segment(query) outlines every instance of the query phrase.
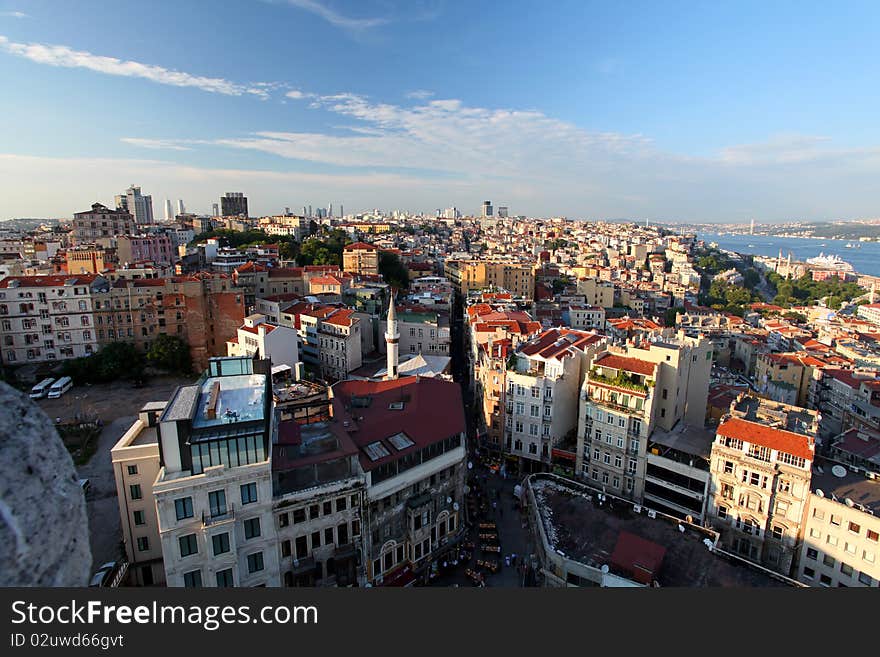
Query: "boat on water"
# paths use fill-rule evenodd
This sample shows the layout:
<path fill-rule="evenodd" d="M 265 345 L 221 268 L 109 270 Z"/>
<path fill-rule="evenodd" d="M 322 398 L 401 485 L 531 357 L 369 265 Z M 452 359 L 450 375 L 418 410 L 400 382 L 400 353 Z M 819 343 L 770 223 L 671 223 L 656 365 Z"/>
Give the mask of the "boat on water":
<path fill-rule="evenodd" d="M 854 248 L 853 244 L 849 243 L 848 242 L 845 246 L 845 248 Z"/>
<path fill-rule="evenodd" d="M 831 254 L 826 255 L 821 251 L 819 256 L 807 259 L 806 263 L 813 266 L 838 271 L 853 271 L 854 269 L 851 264 L 843 260 L 839 256 Z"/>

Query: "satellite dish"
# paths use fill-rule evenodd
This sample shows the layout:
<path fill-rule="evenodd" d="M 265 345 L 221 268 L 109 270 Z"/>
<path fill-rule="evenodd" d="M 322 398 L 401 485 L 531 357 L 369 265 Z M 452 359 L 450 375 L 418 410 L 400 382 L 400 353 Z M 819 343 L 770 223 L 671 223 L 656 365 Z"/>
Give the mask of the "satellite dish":
<path fill-rule="evenodd" d="M 468 466 L 467 466 L 469 470 L 473 468 L 473 464 L 472 462 L 468 462 Z"/>
<path fill-rule="evenodd" d="M 463 490 L 465 494 L 469 494 L 471 491 L 470 487 L 469 485 L 465 485 Z"/>
<path fill-rule="evenodd" d="M 446 503 L 448 504 L 452 502 L 452 498 L 451 497 L 447 497 L 446 499 Z"/>
<path fill-rule="evenodd" d="M 607 564 L 603 564 L 601 567 L 601 571 L 606 574 L 609 573 L 610 569 L 608 565 Z"/>
<path fill-rule="evenodd" d="M 815 492 L 817 496 L 821 498 L 824 497 L 824 494 L 822 490 L 817 488 Z"/>
<path fill-rule="evenodd" d="M 459 503 L 458 502 L 454 502 L 456 503 L 453 503 L 453 509 L 456 511 L 458 511 L 460 507 Z"/>
<path fill-rule="evenodd" d="M 847 474 L 847 470 L 844 466 L 840 465 L 834 465 L 831 470 L 834 475 L 839 478 L 844 478 Z"/>
<path fill-rule="evenodd" d="M 849 498 L 845 498 L 845 502 L 846 506 L 851 507 L 851 508 L 854 507 L 854 502 Z"/>

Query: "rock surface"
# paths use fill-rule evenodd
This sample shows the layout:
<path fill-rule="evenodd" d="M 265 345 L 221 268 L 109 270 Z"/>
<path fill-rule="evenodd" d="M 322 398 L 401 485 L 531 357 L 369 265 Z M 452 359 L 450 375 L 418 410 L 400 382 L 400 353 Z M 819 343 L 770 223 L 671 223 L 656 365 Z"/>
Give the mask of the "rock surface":
<path fill-rule="evenodd" d="M 0 381 L 0 586 L 85 586 L 89 579 L 91 560 L 85 500 L 72 459 L 49 418 L 28 397 Z"/>

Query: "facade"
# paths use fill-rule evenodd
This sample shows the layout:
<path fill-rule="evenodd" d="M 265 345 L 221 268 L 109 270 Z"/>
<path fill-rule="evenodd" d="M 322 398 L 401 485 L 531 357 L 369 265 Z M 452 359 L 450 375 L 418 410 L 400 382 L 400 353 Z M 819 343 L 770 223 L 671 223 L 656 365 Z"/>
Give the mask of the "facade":
<path fill-rule="evenodd" d="M 449 356 L 451 340 L 448 315 L 427 307 L 403 305 L 396 309 L 397 324 L 400 335 L 399 350 L 401 354 L 423 354 L 429 356 Z M 380 321 L 379 326 L 380 332 L 384 333 L 386 321 Z"/>
<path fill-rule="evenodd" d="M 605 326 L 605 312 L 604 308 L 600 306 L 579 305 L 571 304 L 568 309 L 569 319 L 569 324 L 572 328 L 582 330 L 604 330 Z"/>
<path fill-rule="evenodd" d="M 614 285 L 609 281 L 604 281 L 594 277 L 585 277 L 578 279 L 576 286 L 577 294 L 585 296 L 587 304 L 604 308 L 610 308 L 614 306 Z"/>
<path fill-rule="evenodd" d="M 788 576 L 792 573 L 803 532 L 807 511 L 812 464 L 814 460 L 815 444 L 812 436 L 796 433 L 736 417 L 729 417 L 718 426 L 711 452 L 710 502 L 707 515 L 708 521 L 720 532 L 723 545 L 729 550 Z"/>
<path fill-rule="evenodd" d="M 167 586 L 280 586 L 280 574 L 275 521 L 273 513 L 270 447 L 273 432 L 272 393 L 268 374 L 255 372 L 255 367 L 266 364 L 246 358 L 211 359 L 207 376 L 202 383 L 177 388 L 158 421 L 160 470 L 153 486 Z"/>
<path fill-rule="evenodd" d="M 269 323 L 264 315 L 254 314 L 245 318 L 244 323 L 238 330 L 237 337 L 227 342 L 227 355 L 231 357 L 257 357 L 263 359 L 270 359 L 275 366 L 287 365 L 294 369 L 299 361 L 298 348 L 298 337 L 296 331 L 290 328 Z"/>
<path fill-rule="evenodd" d="M 242 192 L 227 192 L 220 200 L 221 215 L 225 217 L 231 217 L 236 216 L 249 217 L 247 199 Z"/>
<path fill-rule="evenodd" d="M 104 262 L 105 251 L 102 247 L 92 246 L 69 247 L 64 252 L 66 271 L 70 274 L 100 274 L 105 268 L 105 260 Z"/>
<path fill-rule="evenodd" d="M 107 292 L 110 286 L 107 280 L 95 273 L 75 276 L 61 275 L 7 277 L 0 281 L 0 342 L 3 362 L 10 365 L 70 359 L 87 356 L 97 352 L 99 343 L 93 313 L 97 298 Z"/>
<path fill-rule="evenodd" d="M 124 196 L 117 196 L 117 207 L 127 210 L 134 218 L 135 224 L 139 225 L 150 224 L 154 223 L 152 200 L 150 195 L 143 196 L 141 192 L 141 187 L 133 185 L 125 191 Z"/>
<path fill-rule="evenodd" d="M 120 235 L 130 234 L 137 231 L 134 217 L 127 210 L 121 209 L 112 210 L 99 203 L 94 203 L 90 210 L 74 214 L 72 225 L 72 239 L 77 244 L 88 244 L 100 241 L 109 243 L 110 238 Z"/>
<path fill-rule="evenodd" d="M 362 242 L 355 243 L 346 245 L 343 250 L 343 271 L 355 274 L 377 276 L 379 273 L 379 249 L 374 245 Z"/>
<path fill-rule="evenodd" d="M 136 234 L 134 235 L 122 235 L 117 237 L 117 258 L 120 263 L 131 263 L 149 261 L 159 265 L 171 265 L 177 258 L 176 250 L 170 236 L 166 234 Z"/>
<path fill-rule="evenodd" d="M 535 283 L 534 265 L 530 263 L 521 263 L 502 261 L 468 260 L 447 260 L 445 264 L 445 272 L 447 277 L 459 293 L 466 296 L 471 290 L 481 290 L 492 287 L 501 288 L 526 299 L 534 299 Z"/>
<path fill-rule="evenodd" d="M 132 583 L 141 586 L 161 585 L 165 583 L 162 548 L 153 489 L 153 484 L 159 472 L 159 455 L 157 421 L 167 404 L 163 402 L 150 402 L 143 407 L 134 423 L 111 449 L 111 457 L 114 473 L 120 515 L 122 535 Z"/>

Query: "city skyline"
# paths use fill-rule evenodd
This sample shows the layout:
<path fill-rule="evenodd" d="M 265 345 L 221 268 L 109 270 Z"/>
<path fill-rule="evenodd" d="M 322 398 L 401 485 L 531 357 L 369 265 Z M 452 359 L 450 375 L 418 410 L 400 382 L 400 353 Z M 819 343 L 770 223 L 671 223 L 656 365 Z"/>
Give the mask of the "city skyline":
<path fill-rule="evenodd" d="M 249 199 L 251 214 L 270 215 L 332 197 L 351 209 L 394 208 L 430 213 L 453 205 L 476 215 L 484 198 L 510 207 L 514 215 L 694 222 L 768 222 L 877 217 L 874 187 L 880 168 L 880 131 L 871 114 L 879 93 L 869 82 L 878 47 L 869 35 L 879 10 L 868 3 L 852 3 L 832 14 L 808 5 L 743 3 L 735 7 L 608 7 L 561 2 L 550 11 L 521 12 L 487 5 L 476 17 L 469 7 L 449 2 L 349 3 L 312 0 L 243 0 L 205 11 L 197 5 L 155 3 L 148 18 L 162 38 L 93 27 L 96 15 L 122 23 L 141 19 L 136 5 L 93 0 L 71 7 L 53 1 L 0 1 L 0 73 L 17 92 L 0 99 L 9 130 L 0 149 L 0 220 L 21 217 L 68 217 L 97 201 L 106 203 L 134 181 L 157 199 L 187 199 L 188 210 L 206 214 L 228 189 L 241 189 Z M 215 38 L 234 24 L 237 39 Z"/>

